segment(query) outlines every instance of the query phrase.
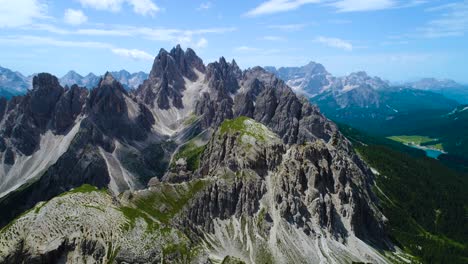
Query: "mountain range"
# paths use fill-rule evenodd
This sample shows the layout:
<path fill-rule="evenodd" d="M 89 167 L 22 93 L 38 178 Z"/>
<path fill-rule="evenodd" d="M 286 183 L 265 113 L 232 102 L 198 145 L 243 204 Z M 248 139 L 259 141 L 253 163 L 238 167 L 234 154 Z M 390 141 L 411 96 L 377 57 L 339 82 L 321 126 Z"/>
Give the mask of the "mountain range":
<path fill-rule="evenodd" d="M 48 73 L 40 73 L 31 77 L 31 84 L 9 100 L 0 97 L 0 263 L 352 263 L 424 263 L 435 259 L 444 263 L 463 263 L 466 253 L 463 220 L 466 214 L 465 179 L 436 160 L 421 158 L 423 152 L 385 139 L 376 139 L 335 123 L 328 118 L 364 126 L 390 124 L 386 129 L 404 127 L 401 123 L 413 123 L 421 129 L 423 120 L 436 115 L 445 121 L 430 123 L 454 132 L 466 125 L 466 107 L 437 93 L 404 86 L 396 87 L 384 80 L 359 72 L 343 77 L 332 77 L 321 64 L 312 63 L 302 68 L 250 68 L 242 71 L 234 60 L 229 62 L 224 58 L 206 65 L 192 49 L 184 50 L 178 45 L 169 51 L 162 49 L 154 60 L 150 73 L 108 72 L 100 77 L 90 74 L 84 77 L 72 71 L 60 79 Z M 438 137 L 440 131 L 432 130 L 439 141 L 449 138 L 465 146 L 458 136 Z M 8 81 L 22 75 L 8 70 Z"/>
<path fill-rule="evenodd" d="M 74 71 L 70 71 L 58 80 L 62 86 L 70 86 L 74 84 L 91 89 L 95 87 L 99 84 L 100 77 L 92 73 L 90 73 L 84 77 Z M 110 72 L 112 76 L 122 84 L 126 90 L 133 89 L 137 89 L 141 83 L 148 78 L 148 74 L 143 72 L 131 73 L 125 70 L 120 70 L 122 71 Z"/>
<path fill-rule="evenodd" d="M 242 71 L 234 60 L 228 63 L 223 57 L 207 65 L 190 49 L 184 50 L 179 45 L 170 51 L 162 49 L 156 57 L 148 78 L 135 90 L 129 91 L 110 73 L 106 73 L 92 91 L 76 85 L 64 89 L 58 78 L 46 73 L 41 73 L 33 77 L 32 88 L 24 95 L 0 101 L 0 222 L 3 227 L 0 232 L 0 262 L 11 263 L 59 262 L 94 263 L 316 263 L 323 261 L 337 263 L 362 262 L 384 263 L 411 258 L 392 242 L 385 227 L 387 221 L 379 206 L 379 201 L 372 188 L 375 174 L 355 152 L 351 143 L 340 132 L 337 126 L 325 117 L 305 98 L 297 96 L 287 84 L 259 66 Z"/>
<path fill-rule="evenodd" d="M 11 70 L 6 68 L 0 67 L 0 96 L 10 98 L 13 96 L 23 94 L 27 92 L 27 90 L 32 88 L 32 81 L 35 74 L 29 76 L 25 76 L 19 72 L 14 72 Z M 94 74 L 90 73 L 84 77 L 74 71 L 70 71 L 58 80 L 62 86 L 71 86 L 74 84 L 91 89 L 97 86 L 101 77 Z M 125 70 L 120 70 L 122 71 L 111 72 L 114 77 L 123 85 L 125 89 L 136 89 L 149 75 L 143 72 L 131 73 Z"/>
<path fill-rule="evenodd" d="M 449 159 L 458 160 L 461 166 L 468 161 L 466 130 L 464 123 L 468 121 L 463 115 L 458 118 L 448 118 L 458 111 L 457 108 L 465 109 L 468 97 L 468 87 L 462 85 L 450 80 L 438 80 L 431 78 L 424 79 L 420 81 L 402 84 L 393 84 L 376 77 L 370 77 L 364 72 L 358 72 L 342 77 L 333 77 L 322 65 L 312 62 L 302 67 L 278 68 L 268 67 L 266 68 L 290 85 L 297 92 L 305 95 L 329 118 L 337 122 L 349 125 L 375 135 L 387 136 L 408 135 L 426 136 L 432 138 L 431 142 L 441 144 L 442 148 L 451 155 L 457 155 Z"/>
<path fill-rule="evenodd" d="M 370 77 L 365 71 L 355 72 L 343 77 L 336 77 L 329 73 L 321 63 L 311 62 L 309 64 L 299 67 L 283 67 L 277 68 L 269 66 L 264 68 L 268 71 L 273 73 L 283 80 L 295 91 L 299 93 L 304 94 L 309 97 L 314 97 L 322 93 L 333 91 L 336 92 L 347 92 L 359 88 L 367 87 L 376 90 L 381 90 L 393 87 L 430 91 L 441 94 L 460 103 L 468 103 L 468 86 L 460 84 L 452 80 L 447 79 L 443 80 L 439 80 L 434 78 L 425 78 L 418 81 L 395 84 L 377 77 Z"/>

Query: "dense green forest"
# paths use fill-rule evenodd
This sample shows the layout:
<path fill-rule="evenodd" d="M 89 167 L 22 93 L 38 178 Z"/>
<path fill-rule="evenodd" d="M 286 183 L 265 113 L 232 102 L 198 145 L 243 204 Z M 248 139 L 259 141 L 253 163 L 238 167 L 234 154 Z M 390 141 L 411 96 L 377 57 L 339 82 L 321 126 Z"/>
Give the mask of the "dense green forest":
<path fill-rule="evenodd" d="M 378 171 L 375 182 L 374 190 L 381 200 L 380 206 L 388 220 L 388 230 L 394 243 L 416 258 L 422 263 L 468 263 L 468 175 L 456 170 L 437 160 L 425 157 L 424 152 L 407 147 L 402 144 L 388 140 L 384 138 L 372 137 L 347 126 L 341 125 L 340 129 L 353 143 L 357 151 L 368 164 Z"/>

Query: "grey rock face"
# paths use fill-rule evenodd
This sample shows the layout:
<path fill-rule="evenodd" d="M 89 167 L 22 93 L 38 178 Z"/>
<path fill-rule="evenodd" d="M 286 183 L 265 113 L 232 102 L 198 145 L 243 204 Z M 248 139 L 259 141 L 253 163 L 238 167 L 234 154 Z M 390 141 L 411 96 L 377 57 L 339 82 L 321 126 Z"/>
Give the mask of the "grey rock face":
<path fill-rule="evenodd" d="M 57 103 L 53 123 L 55 130 L 59 133 L 64 133 L 68 129 L 69 129 L 76 119 L 82 112 L 82 109 L 85 104 L 85 101 L 88 95 L 88 90 L 81 88 L 74 84 L 70 89 L 66 90 L 62 97 L 61 97 Z"/>
<path fill-rule="evenodd" d="M 198 77 L 194 70 L 195 69 L 203 73 L 205 69 L 201 60 L 192 50 L 183 51 L 179 45 L 168 53 L 165 49 L 161 49 L 155 60 L 148 79 L 137 89 L 136 93 L 137 97 L 145 103 L 151 106 L 156 106 L 161 109 L 168 109 L 172 106 L 176 108 L 184 108 L 182 101 L 182 93 L 185 89 L 185 83 L 184 78 L 194 81 L 198 79 Z"/>
<path fill-rule="evenodd" d="M 2 120 L 6 110 L 7 106 L 7 102 L 6 98 L 2 97 L 0 97 L 0 121 Z"/>
<path fill-rule="evenodd" d="M 105 131 L 106 135 L 118 138 L 141 140 L 145 139 L 154 121 L 153 117 L 149 112 L 145 105 L 134 101 L 120 83 L 116 81 L 110 73 L 107 73 L 101 81 L 98 88 L 92 90 L 86 107 L 86 111 L 91 119 L 101 130 Z"/>

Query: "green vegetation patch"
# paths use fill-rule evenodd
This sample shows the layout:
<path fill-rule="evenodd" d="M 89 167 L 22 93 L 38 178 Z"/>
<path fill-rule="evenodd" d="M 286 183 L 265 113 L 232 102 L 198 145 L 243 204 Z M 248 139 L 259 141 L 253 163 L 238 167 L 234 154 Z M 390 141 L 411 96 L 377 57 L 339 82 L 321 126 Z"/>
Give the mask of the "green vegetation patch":
<path fill-rule="evenodd" d="M 267 136 L 269 133 L 273 134 L 265 126 L 257 122 L 250 118 L 243 116 L 233 119 L 226 120 L 222 123 L 220 127 L 220 131 L 221 135 L 228 133 L 240 133 L 241 136 L 246 135 L 250 136 L 264 143 L 267 138 Z"/>
<path fill-rule="evenodd" d="M 198 169 L 200 164 L 200 157 L 203 152 L 204 152 L 206 145 L 198 146 L 192 141 L 189 141 L 179 149 L 179 150 L 175 155 L 173 159 L 173 163 L 172 166 L 175 166 L 175 162 L 181 158 L 185 159 L 187 163 L 187 169 L 191 171 L 194 171 Z"/>
<path fill-rule="evenodd" d="M 129 230 L 135 227 L 136 219 L 138 218 L 142 218 L 147 224 L 147 231 L 152 232 L 158 229 L 159 225 L 147 215 L 144 211 L 135 208 L 129 207 L 127 207 L 123 206 L 125 207 L 120 207 L 119 209 L 129 221 L 124 227 L 124 230 Z"/>
<path fill-rule="evenodd" d="M 388 137 L 388 139 L 405 144 L 409 145 L 424 146 L 435 149 L 443 151 L 443 147 L 441 143 L 436 139 L 435 139 L 425 136 L 414 135 L 410 136 L 405 135 L 401 135 L 399 136 L 394 136 Z"/>
<path fill-rule="evenodd" d="M 161 222 L 167 224 L 188 202 L 197 193 L 205 187 L 207 181 L 201 180 L 196 180 L 188 183 L 178 184 L 168 184 L 162 183 L 152 189 L 150 193 L 144 194 L 136 198 L 133 202 L 137 210 L 139 210 L 157 219 Z"/>

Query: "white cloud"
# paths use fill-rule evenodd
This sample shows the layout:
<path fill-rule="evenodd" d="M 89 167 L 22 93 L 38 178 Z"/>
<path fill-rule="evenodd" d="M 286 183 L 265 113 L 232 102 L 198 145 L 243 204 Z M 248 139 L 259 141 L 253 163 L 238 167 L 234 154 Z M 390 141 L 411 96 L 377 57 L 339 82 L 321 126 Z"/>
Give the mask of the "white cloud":
<path fill-rule="evenodd" d="M 187 30 L 172 28 L 157 28 L 139 27 L 115 25 L 109 25 L 103 28 L 84 28 L 73 30 L 65 29 L 49 24 L 36 24 L 27 27 L 26 29 L 35 30 L 41 30 L 60 35 L 89 36 L 116 37 L 137 37 L 153 41 L 167 42 L 174 45 L 179 44 L 196 48 L 203 48 L 208 45 L 208 41 L 205 37 L 205 35 L 214 34 L 222 34 L 238 30 L 234 27 L 218 28 L 207 28 Z"/>
<path fill-rule="evenodd" d="M 254 16 L 258 16 L 262 15 L 271 14 L 295 10 L 304 5 L 312 3 L 318 3 L 322 0 L 270 0 L 262 3 L 258 6 L 250 10 L 244 15 L 253 17 Z"/>
<path fill-rule="evenodd" d="M 339 0 L 328 4 L 336 8 L 338 12 L 353 12 L 374 11 L 395 8 L 408 8 L 424 4 L 428 2 L 427 0 Z"/>
<path fill-rule="evenodd" d="M 0 28 L 5 27 L 18 27 L 28 25 L 33 23 L 35 19 L 46 18 L 47 5 L 43 2 L 38 0 L 2 0 L 0 3 Z"/>
<path fill-rule="evenodd" d="M 150 0 L 126 0 L 130 3 L 129 4 L 133 6 L 133 9 L 135 13 L 140 14 L 146 16 L 146 15 L 153 16 L 158 12 L 160 11 L 160 8 L 154 3 Z"/>
<path fill-rule="evenodd" d="M 138 14 L 146 16 L 146 15 L 153 16 L 161 9 L 151 0 L 78 0 L 82 6 L 91 8 L 99 10 L 108 10 L 113 12 L 117 12 L 121 10 L 124 2 L 133 7 L 133 11 Z"/>
<path fill-rule="evenodd" d="M 50 46 L 66 48 L 79 48 L 100 49 L 109 50 L 113 53 L 120 56 L 136 60 L 153 60 L 154 56 L 144 51 L 136 49 L 131 49 L 119 48 L 109 43 L 102 42 L 80 41 L 73 41 L 63 40 L 47 37 L 43 37 L 24 35 L 17 36 L 7 36 L 0 39 L 0 44 L 12 45 L 35 46 Z"/>
<path fill-rule="evenodd" d="M 269 14 L 284 12 L 298 9 L 307 4 L 322 4 L 336 8 L 338 12 L 354 12 L 371 11 L 382 10 L 392 8 L 408 8 L 424 4 L 430 2 L 427 0 L 270 0 L 262 3 L 253 9 L 249 10 L 245 15 L 251 17 Z"/>
<path fill-rule="evenodd" d="M 305 26 L 306 28 L 306 24 L 283 24 L 281 25 L 269 25 L 268 28 L 272 29 L 276 29 L 284 31 L 297 31 L 302 30 Z"/>
<path fill-rule="evenodd" d="M 201 11 L 211 9 L 213 5 L 212 4 L 211 2 L 205 2 L 201 3 L 199 7 L 196 8 L 197 11 Z"/>
<path fill-rule="evenodd" d="M 135 60 L 148 60 L 150 61 L 154 59 L 154 57 L 150 54 L 144 51 L 136 49 L 130 49 L 116 48 L 111 49 L 111 50 L 113 53 L 123 57 L 129 58 Z"/>
<path fill-rule="evenodd" d="M 201 38 L 196 44 L 195 46 L 198 48 L 205 48 L 208 44 L 208 43 L 207 39 L 203 38 Z"/>
<path fill-rule="evenodd" d="M 337 38 L 333 38 L 320 36 L 318 37 L 317 37 L 315 41 L 326 45 L 330 47 L 332 47 L 342 49 L 347 51 L 351 51 L 353 50 L 353 46 L 350 42 Z"/>
<path fill-rule="evenodd" d="M 442 12 L 439 17 L 427 23 L 427 24 L 424 28 L 420 29 L 424 37 L 433 38 L 445 37 L 458 36 L 464 36 L 468 31 L 468 1 L 467 0 L 457 3 L 452 3 L 429 9 L 427 11 L 431 12 L 438 11 Z"/>
<path fill-rule="evenodd" d="M 330 4 L 338 9 L 338 12 L 347 12 L 368 11 L 381 10 L 383 9 L 392 8 L 397 6 L 397 2 L 393 0 L 341 0 Z"/>
<path fill-rule="evenodd" d="M 205 35 L 212 34 L 223 34 L 237 30 L 238 29 L 233 27 L 207 28 L 187 30 L 172 28 L 160 28 L 138 27 L 131 26 L 111 25 L 101 28 L 85 28 L 74 30 L 70 30 L 59 28 L 55 26 L 46 24 L 38 24 L 30 27 L 32 29 L 48 31 L 55 34 L 68 35 L 100 36 L 127 37 L 140 37 L 148 40 L 168 42 L 172 44 L 181 44 L 187 46 L 201 47 L 206 45 L 208 41 L 204 37 Z"/>
<path fill-rule="evenodd" d="M 82 6 L 87 7 L 88 7 L 99 10 L 109 10 L 113 12 L 116 12 L 121 10 L 124 0 L 78 0 L 81 4 Z"/>
<path fill-rule="evenodd" d="M 82 24 L 86 22 L 88 18 L 87 17 L 81 10 L 67 9 L 65 12 L 64 17 L 64 21 L 68 24 L 74 25 L 78 25 Z"/>

